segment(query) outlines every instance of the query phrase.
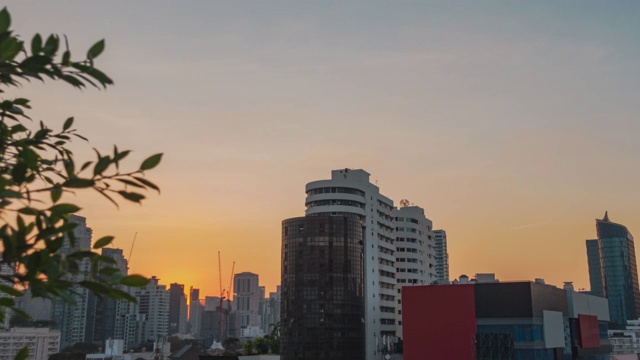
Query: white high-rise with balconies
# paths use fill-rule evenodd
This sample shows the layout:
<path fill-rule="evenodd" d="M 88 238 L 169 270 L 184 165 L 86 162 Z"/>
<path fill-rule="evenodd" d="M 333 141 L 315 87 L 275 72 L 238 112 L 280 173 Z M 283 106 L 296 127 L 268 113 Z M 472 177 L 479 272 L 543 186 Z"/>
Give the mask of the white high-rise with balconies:
<path fill-rule="evenodd" d="M 420 285 L 430 285 L 436 280 L 435 257 L 435 246 L 434 233 L 432 227 L 432 221 L 425 216 L 423 208 L 411 205 L 406 200 L 402 200 L 400 208 L 395 209 L 393 213 L 395 226 L 396 263 L 397 295 L 398 304 L 401 304 L 401 288 L 405 286 Z M 401 305 L 396 309 L 397 336 L 402 338 L 402 322 Z"/>
<path fill-rule="evenodd" d="M 364 235 L 363 249 L 365 294 L 365 337 L 366 359 L 381 359 L 381 351 L 385 341 L 394 341 L 396 336 L 396 314 L 397 302 L 395 256 L 393 211 L 394 207 L 393 201 L 380 193 L 378 186 L 369 181 L 370 174 L 363 170 L 342 169 L 332 171 L 331 179 L 311 182 L 306 185 L 306 216 L 356 214 L 361 218 Z"/>

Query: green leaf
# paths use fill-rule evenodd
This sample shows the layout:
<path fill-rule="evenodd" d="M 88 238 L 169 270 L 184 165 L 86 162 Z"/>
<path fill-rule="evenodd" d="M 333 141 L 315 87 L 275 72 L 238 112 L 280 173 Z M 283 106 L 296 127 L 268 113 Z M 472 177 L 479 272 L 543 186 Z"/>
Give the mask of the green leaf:
<path fill-rule="evenodd" d="M 57 185 L 53 187 L 52 187 L 50 191 L 51 195 L 52 202 L 55 203 L 59 200 L 62 194 L 62 190 L 61 186 Z"/>
<path fill-rule="evenodd" d="M 93 249 L 99 249 L 104 247 L 110 244 L 114 239 L 114 237 L 112 236 L 105 236 L 96 241 L 93 247 Z"/>
<path fill-rule="evenodd" d="M 69 51 L 68 50 L 64 52 L 63 55 L 61 63 L 62 65 L 67 66 L 70 64 L 70 57 L 71 55 Z"/>
<path fill-rule="evenodd" d="M 103 51 L 105 46 L 105 42 L 104 39 L 103 39 L 94 44 L 88 51 L 87 56 L 88 59 L 94 59 L 98 57 Z"/>
<path fill-rule="evenodd" d="M 28 357 L 29 351 L 27 347 L 25 346 L 18 352 L 14 358 L 14 360 L 24 360 Z"/>
<path fill-rule="evenodd" d="M 8 294 L 15 297 L 22 297 L 23 295 L 23 293 L 19 291 L 12 287 L 4 285 L 0 285 L 0 291 L 6 294 Z"/>
<path fill-rule="evenodd" d="M 102 156 L 104 157 L 100 157 L 93 170 L 94 177 L 100 175 L 106 170 L 109 165 L 111 160 L 109 156 Z"/>
<path fill-rule="evenodd" d="M 75 177 L 69 179 L 63 183 L 63 187 L 72 188 L 85 188 L 94 186 L 94 181 L 89 179 L 84 179 Z"/>
<path fill-rule="evenodd" d="M 42 49 L 42 36 L 41 38 L 40 34 L 36 34 L 32 39 L 31 46 L 31 50 L 33 55 L 37 55 Z"/>
<path fill-rule="evenodd" d="M 137 287 L 141 287 L 146 285 L 149 283 L 149 279 L 146 278 L 140 275 L 128 275 L 130 276 L 123 277 L 119 282 L 120 284 L 128 286 Z"/>
<path fill-rule="evenodd" d="M 157 166 L 160 162 L 163 154 L 159 153 L 151 156 L 143 161 L 140 167 L 140 170 L 143 171 L 152 169 Z"/>
<path fill-rule="evenodd" d="M 118 191 L 119 194 L 124 198 L 131 201 L 139 203 L 146 197 L 143 195 L 138 193 L 122 191 Z"/>
<path fill-rule="evenodd" d="M 79 207 L 73 204 L 60 204 L 52 206 L 48 209 L 53 213 L 60 215 L 68 214 L 77 212 L 81 209 Z"/>
<path fill-rule="evenodd" d="M 0 12 L 0 33 L 2 33 L 6 32 L 9 28 L 11 24 L 11 20 L 10 15 L 8 11 L 5 6 Z"/>
<path fill-rule="evenodd" d="M 27 215 L 37 215 L 39 214 L 38 210 L 30 207 L 25 207 L 18 210 L 19 213 Z"/>
<path fill-rule="evenodd" d="M 63 131 L 65 131 L 69 129 L 73 125 L 74 119 L 73 117 L 69 117 L 65 122 L 63 126 Z"/>
<path fill-rule="evenodd" d="M 156 185 L 150 181 L 142 177 L 134 176 L 132 177 L 141 183 L 159 192 L 160 194 L 160 188 Z"/>
<path fill-rule="evenodd" d="M 11 298 L 3 297 L 5 298 L 0 298 L 0 307 L 11 307 L 15 305 L 15 301 Z"/>

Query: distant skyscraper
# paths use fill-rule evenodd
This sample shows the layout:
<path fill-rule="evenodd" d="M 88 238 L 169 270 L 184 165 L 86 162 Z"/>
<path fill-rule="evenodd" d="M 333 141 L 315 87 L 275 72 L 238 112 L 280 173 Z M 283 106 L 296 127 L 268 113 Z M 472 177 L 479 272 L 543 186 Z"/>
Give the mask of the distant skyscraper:
<path fill-rule="evenodd" d="M 184 301 L 186 307 L 186 298 L 184 292 L 184 284 L 172 283 L 169 289 L 170 294 L 169 307 L 169 336 L 180 332 L 181 322 L 181 307 Z"/>
<path fill-rule="evenodd" d="M 436 281 L 449 282 L 449 257 L 447 247 L 447 235 L 445 230 L 434 230 L 435 242 L 436 269 Z"/>
<path fill-rule="evenodd" d="M 96 299 L 95 319 L 95 323 L 99 326 L 95 326 L 93 338 L 93 342 L 100 344 L 103 344 L 108 338 L 115 339 L 116 329 L 117 313 L 118 303 L 126 300 L 117 300 L 105 297 Z M 127 261 L 124 256 L 122 249 L 112 248 L 102 248 L 102 255 L 113 259 L 116 263 L 115 267 L 119 269 L 119 273 L 125 276 L 128 274 L 128 270 Z M 118 290 L 125 290 L 125 286 L 118 286 Z"/>
<path fill-rule="evenodd" d="M 259 283 L 259 277 L 257 274 L 246 272 L 245 272 L 234 275 L 234 300 L 236 315 L 238 319 L 238 324 L 241 329 L 249 326 L 256 327 L 260 327 L 261 323 L 259 312 L 260 310 L 260 304 L 263 297 L 263 291 L 261 291 Z"/>
<path fill-rule="evenodd" d="M 640 315 L 640 293 L 636 260 L 634 238 L 625 226 L 611 222 L 606 211 L 603 219 L 596 219 L 596 227 L 598 238 L 593 240 L 586 240 L 591 290 L 594 295 L 608 298 L 611 321 L 611 327 L 624 327 L 627 320 L 637 319 Z"/>
<path fill-rule="evenodd" d="M 160 337 L 167 337 L 169 326 L 169 302 L 170 294 L 165 285 L 160 285 L 157 278 L 153 276 L 145 287 L 135 289 L 134 293 L 138 301 L 138 315 L 144 315 L 145 323 L 143 340 L 150 339 L 155 341 Z"/>
<path fill-rule="evenodd" d="M 53 317 L 54 326 L 62 332 L 60 342 L 62 348 L 72 345 L 79 342 L 90 342 L 93 340 L 95 320 L 95 308 L 96 296 L 85 288 L 75 284 L 71 289 L 73 299 L 76 304 L 71 304 L 57 298 L 53 302 Z M 80 250 L 91 250 L 92 230 L 86 226 L 86 218 L 71 214 L 71 218 L 77 225 L 74 230 L 75 242 L 72 247 L 69 239 L 65 239 L 64 244 L 60 251 L 63 254 L 68 254 Z M 89 259 L 85 259 L 79 264 L 80 268 L 80 272 L 73 275 L 69 275 L 70 279 L 77 282 L 86 280 L 88 274 L 90 270 L 90 263 Z"/>
<path fill-rule="evenodd" d="M 200 301 L 199 289 L 190 288 L 189 313 L 190 332 L 196 336 L 196 337 L 200 336 L 201 322 L 201 315 L 203 310 Z"/>
<path fill-rule="evenodd" d="M 301 217 L 284 220 L 282 224 L 282 265 L 281 346 L 281 355 L 283 360 L 295 360 L 300 359 L 313 360 L 336 359 L 365 360 L 365 301 L 363 256 L 363 228 L 360 218 L 354 215 L 345 215 L 339 216 L 323 215 Z"/>

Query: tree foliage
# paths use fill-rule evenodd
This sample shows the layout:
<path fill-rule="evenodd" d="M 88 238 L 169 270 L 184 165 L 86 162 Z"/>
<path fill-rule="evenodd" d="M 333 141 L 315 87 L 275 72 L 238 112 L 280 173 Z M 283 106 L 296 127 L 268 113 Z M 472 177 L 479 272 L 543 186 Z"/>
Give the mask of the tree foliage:
<path fill-rule="evenodd" d="M 119 299 L 135 300 L 128 292 L 118 289 L 118 285 L 143 286 L 148 280 L 140 275 L 123 276 L 117 269 L 115 261 L 96 252 L 113 241 L 113 237 L 107 236 L 95 241 L 93 248 L 64 253 L 60 251 L 67 240 L 73 247 L 75 243 L 74 228 L 78 225 L 71 220 L 71 214 L 79 211 L 80 207 L 66 199 L 85 191 L 95 191 L 117 206 L 120 201 L 140 203 L 145 197 L 143 193 L 149 189 L 159 191 L 158 187 L 144 176 L 161 162 L 162 153 L 150 156 L 137 168 L 124 170 L 123 161 L 130 154 L 129 150 L 119 150 L 115 145 L 112 152 L 102 153 L 95 149 L 95 160 L 77 164 L 69 145 L 73 139 L 88 140 L 75 130 L 73 117 L 69 117 L 57 131 L 49 127 L 42 121 L 35 122 L 28 115 L 32 103 L 26 98 L 6 98 L 7 89 L 35 80 L 63 81 L 78 89 L 91 86 L 102 90 L 113 84 L 113 80 L 95 66 L 95 61 L 105 48 L 104 39 L 95 43 L 81 60 L 73 59 L 66 39 L 53 34 L 45 38 L 37 33 L 28 44 L 11 31 L 11 16 L 5 7 L 0 13 L 0 231 L 2 251 L 1 265 L 12 270 L 1 275 L 4 285 L 0 285 L 0 291 L 11 296 L 0 298 L 0 308 L 8 307 L 19 313 L 11 297 L 23 295 L 16 288 L 29 288 L 34 297 L 59 297 L 72 302 L 73 287 L 82 286 L 99 295 Z M 85 274 L 80 265 L 89 261 L 91 270 Z"/>

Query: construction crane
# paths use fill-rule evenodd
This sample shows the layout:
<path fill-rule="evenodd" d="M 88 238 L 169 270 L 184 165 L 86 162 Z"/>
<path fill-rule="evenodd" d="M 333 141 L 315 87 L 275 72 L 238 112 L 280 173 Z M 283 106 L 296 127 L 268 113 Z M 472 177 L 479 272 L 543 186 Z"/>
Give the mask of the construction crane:
<path fill-rule="evenodd" d="M 131 259 L 132 253 L 135 243 L 137 236 L 137 231 L 134 235 L 133 241 L 130 250 L 129 255 L 127 260 L 127 268 L 129 268 L 129 266 L 128 265 L 131 263 Z"/>
<path fill-rule="evenodd" d="M 220 303 L 218 308 L 219 318 L 219 333 L 220 341 L 224 340 L 223 339 L 223 334 L 224 324 L 228 325 L 228 318 L 230 310 L 230 301 L 232 294 L 231 290 L 233 285 L 233 274 L 235 267 L 235 261 L 233 262 L 231 271 L 229 287 L 226 289 L 223 288 L 222 283 L 222 276 L 221 255 L 219 250 L 218 252 L 219 278 L 220 299 Z M 224 300 L 227 300 L 228 306 L 226 313 L 223 308 Z"/>

